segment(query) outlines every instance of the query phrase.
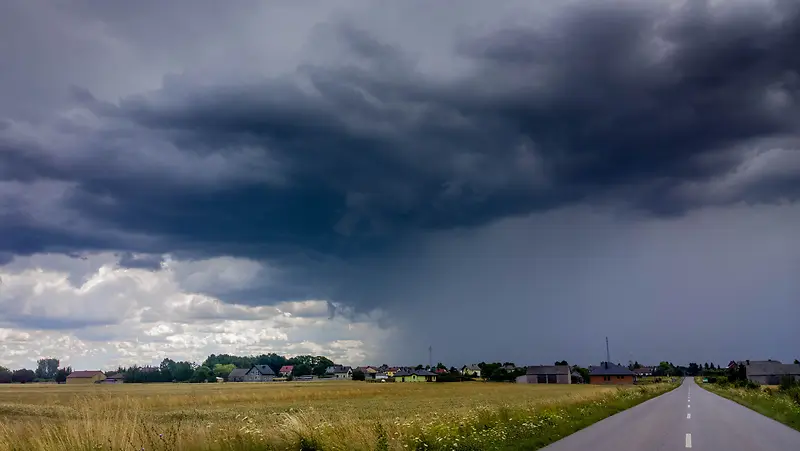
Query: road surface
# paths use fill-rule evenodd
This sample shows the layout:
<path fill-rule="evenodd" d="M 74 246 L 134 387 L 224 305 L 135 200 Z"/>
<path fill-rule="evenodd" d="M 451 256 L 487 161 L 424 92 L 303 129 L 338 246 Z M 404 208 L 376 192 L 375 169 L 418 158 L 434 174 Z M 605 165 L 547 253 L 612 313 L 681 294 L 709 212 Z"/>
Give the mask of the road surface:
<path fill-rule="evenodd" d="M 625 450 L 676 451 L 689 448 L 706 451 L 754 451 L 759 450 L 793 451 L 800 450 L 800 433 L 786 426 L 733 402 L 700 388 L 692 378 L 687 378 L 679 388 L 608 418 L 544 448 L 548 451 L 618 451 Z"/>

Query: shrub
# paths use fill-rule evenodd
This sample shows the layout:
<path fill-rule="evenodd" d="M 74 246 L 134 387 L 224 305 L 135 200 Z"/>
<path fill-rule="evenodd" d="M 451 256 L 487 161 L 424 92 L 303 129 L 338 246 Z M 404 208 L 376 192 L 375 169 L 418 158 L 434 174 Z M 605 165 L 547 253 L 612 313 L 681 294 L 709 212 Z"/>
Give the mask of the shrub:
<path fill-rule="evenodd" d="M 785 375 L 781 378 L 780 383 L 780 390 L 783 391 L 788 392 L 795 388 L 800 386 L 794 379 L 792 376 Z"/>

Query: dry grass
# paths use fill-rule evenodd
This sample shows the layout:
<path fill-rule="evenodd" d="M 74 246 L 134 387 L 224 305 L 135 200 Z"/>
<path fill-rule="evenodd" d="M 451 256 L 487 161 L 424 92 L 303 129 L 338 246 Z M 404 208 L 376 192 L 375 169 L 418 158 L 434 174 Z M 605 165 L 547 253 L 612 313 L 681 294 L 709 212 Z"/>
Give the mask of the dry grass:
<path fill-rule="evenodd" d="M 557 415 L 571 406 L 602 405 L 620 397 L 649 396 L 665 387 L 656 386 L 620 390 L 614 387 L 553 385 L 545 386 L 488 383 L 410 384 L 375 384 L 346 382 L 252 384 L 172 384 L 81 386 L 55 385 L 0 385 L 0 451 L 79 450 L 181 451 L 251 449 L 401 450 L 414 445 L 456 441 L 452 449 L 466 449 L 457 445 L 459 437 L 487 437 L 485 430 L 499 435 L 496 425 L 516 419 L 525 424 L 537 414 Z"/>

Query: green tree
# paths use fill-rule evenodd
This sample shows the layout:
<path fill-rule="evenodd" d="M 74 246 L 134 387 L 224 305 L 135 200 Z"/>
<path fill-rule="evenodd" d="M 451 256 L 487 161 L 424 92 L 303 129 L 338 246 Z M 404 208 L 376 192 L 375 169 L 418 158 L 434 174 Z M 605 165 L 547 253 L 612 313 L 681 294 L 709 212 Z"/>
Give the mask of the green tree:
<path fill-rule="evenodd" d="M 12 381 L 20 383 L 28 383 L 33 381 L 36 376 L 34 370 L 24 369 L 25 368 L 16 370 L 12 374 Z"/>
<path fill-rule="evenodd" d="M 565 360 L 561 360 L 563 361 L 559 361 L 555 362 L 555 365 L 564 365 L 568 366 L 569 365 L 567 361 Z"/>
<path fill-rule="evenodd" d="M 192 377 L 195 371 L 192 363 L 184 361 L 176 362 L 172 374 L 173 380 L 180 382 L 184 382 L 189 381 Z"/>
<path fill-rule="evenodd" d="M 236 368 L 234 364 L 216 364 L 213 368 L 213 372 L 216 377 L 225 378 L 227 379 L 228 375 Z"/>
<path fill-rule="evenodd" d="M 193 383 L 210 382 L 216 382 L 216 377 L 211 369 L 205 366 L 201 366 L 195 369 L 189 381 Z"/>
<path fill-rule="evenodd" d="M 576 365 L 572 367 L 572 371 L 580 374 L 582 378 L 584 383 L 589 383 L 590 381 L 590 374 L 588 369 Z"/>
<path fill-rule="evenodd" d="M 352 372 L 352 380 L 357 381 L 365 381 L 365 373 L 358 369 Z"/>
<path fill-rule="evenodd" d="M 447 368 L 442 362 L 438 362 L 436 366 L 436 369 L 447 369 Z"/>
<path fill-rule="evenodd" d="M 292 376 L 294 377 L 312 375 L 313 369 L 309 364 L 302 363 L 294 366 L 292 372 Z"/>
<path fill-rule="evenodd" d="M 71 367 L 67 367 L 65 368 L 61 368 L 57 370 L 55 377 L 55 381 L 59 383 L 63 383 L 67 381 L 67 376 L 72 373 L 72 369 Z"/>
<path fill-rule="evenodd" d="M 800 364 L 800 360 L 796 359 L 794 360 L 794 364 Z"/>
<path fill-rule="evenodd" d="M 43 379 L 54 379 L 58 370 L 60 362 L 58 359 L 52 358 L 45 358 L 37 360 L 37 369 L 35 370 L 35 374 L 36 378 Z"/>
<path fill-rule="evenodd" d="M 416 366 L 415 369 L 416 370 L 421 370 L 425 367 L 424 366 L 420 364 Z"/>
<path fill-rule="evenodd" d="M 13 379 L 13 373 L 10 369 L 0 366 L 0 383 L 11 383 Z"/>

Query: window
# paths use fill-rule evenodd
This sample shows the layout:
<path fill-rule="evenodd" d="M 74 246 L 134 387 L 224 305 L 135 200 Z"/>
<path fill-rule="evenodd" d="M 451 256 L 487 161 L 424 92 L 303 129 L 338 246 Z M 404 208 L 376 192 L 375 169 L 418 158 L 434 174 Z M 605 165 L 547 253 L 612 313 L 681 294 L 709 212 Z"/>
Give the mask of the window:
<path fill-rule="evenodd" d="M 617 379 L 624 379 L 624 376 L 617 376 Z"/>
<path fill-rule="evenodd" d="M 604 376 L 604 381 L 611 381 L 611 377 L 609 376 Z"/>

